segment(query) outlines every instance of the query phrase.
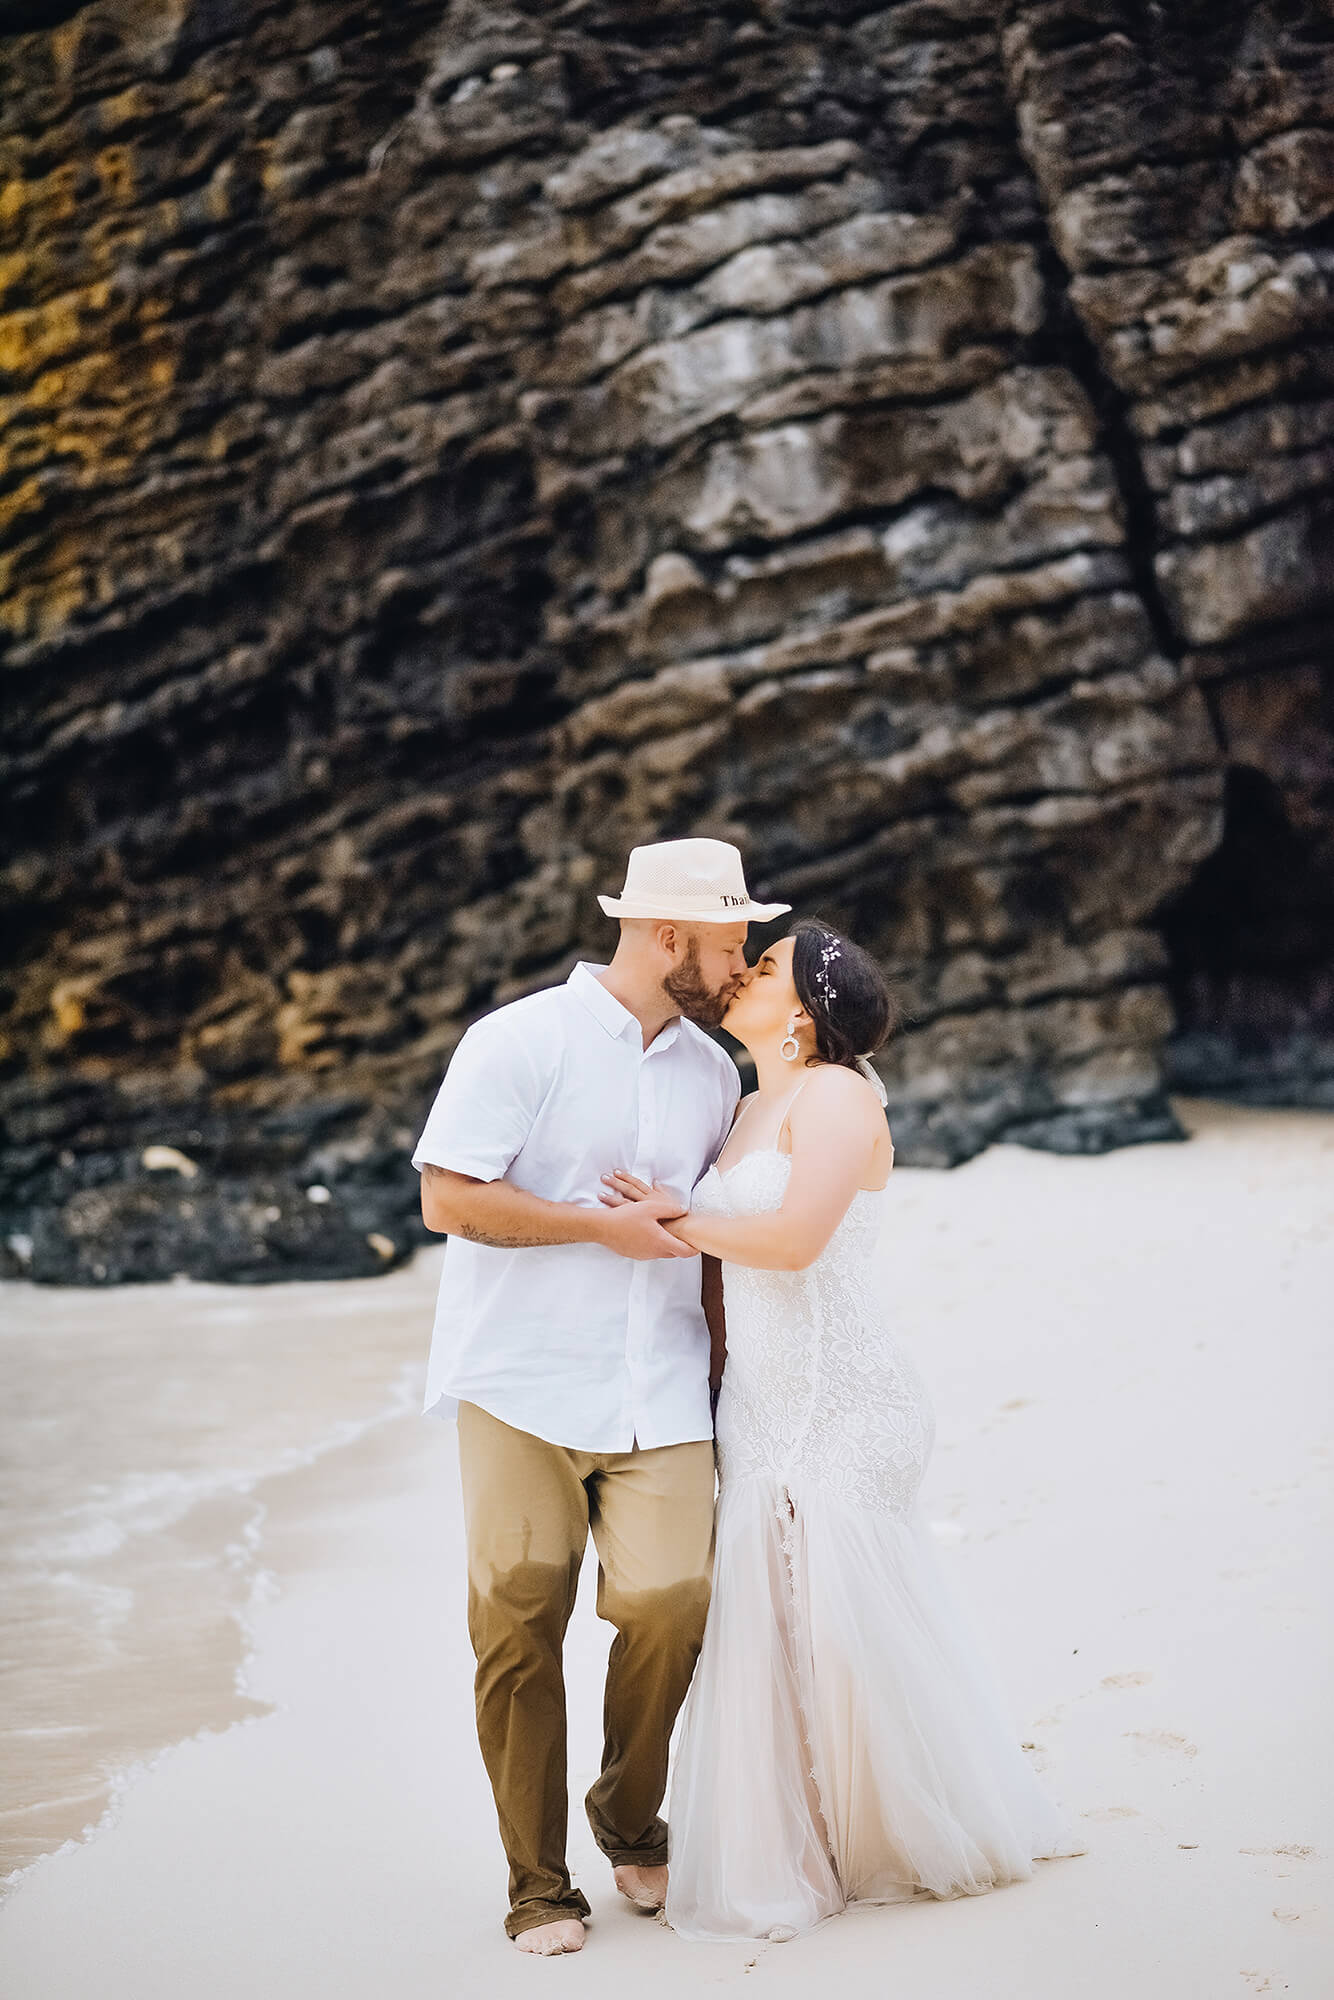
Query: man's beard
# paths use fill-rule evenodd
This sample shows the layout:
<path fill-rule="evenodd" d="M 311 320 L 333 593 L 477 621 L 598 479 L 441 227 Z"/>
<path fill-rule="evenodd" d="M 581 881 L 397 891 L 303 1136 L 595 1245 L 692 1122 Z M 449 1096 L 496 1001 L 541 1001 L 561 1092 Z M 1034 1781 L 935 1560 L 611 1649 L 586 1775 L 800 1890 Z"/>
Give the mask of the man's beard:
<path fill-rule="evenodd" d="M 663 979 L 664 990 L 685 1017 L 700 1026 L 709 1029 L 718 1028 L 736 992 L 738 981 L 730 977 L 718 991 L 711 990 L 703 980 L 700 967 L 697 940 L 691 938 L 681 965 Z"/>

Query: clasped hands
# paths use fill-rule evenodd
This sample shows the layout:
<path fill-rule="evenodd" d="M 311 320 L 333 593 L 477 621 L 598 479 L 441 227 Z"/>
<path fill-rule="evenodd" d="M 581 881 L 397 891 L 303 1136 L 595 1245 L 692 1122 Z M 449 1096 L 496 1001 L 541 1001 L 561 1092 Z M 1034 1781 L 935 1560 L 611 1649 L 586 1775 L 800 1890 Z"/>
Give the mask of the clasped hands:
<path fill-rule="evenodd" d="M 602 1175 L 601 1203 L 608 1209 L 606 1246 L 636 1260 L 678 1256 L 693 1257 L 699 1253 L 680 1233 L 680 1226 L 690 1211 L 676 1190 L 661 1184 L 649 1184 L 627 1172 L 619 1170 Z"/>

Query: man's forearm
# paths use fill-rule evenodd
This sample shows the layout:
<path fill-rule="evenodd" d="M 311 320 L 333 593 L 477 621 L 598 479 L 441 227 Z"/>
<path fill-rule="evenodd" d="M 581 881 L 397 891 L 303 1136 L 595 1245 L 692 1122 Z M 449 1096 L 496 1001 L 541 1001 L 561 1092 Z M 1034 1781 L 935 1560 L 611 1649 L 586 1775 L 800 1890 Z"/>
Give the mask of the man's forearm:
<path fill-rule="evenodd" d="M 606 1212 L 599 1207 L 550 1201 L 502 1180 L 488 1182 L 470 1181 L 428 1166 L 423 1171 L 423 1214 L 429 1227 L 488 1247 L 505 1248 L 541 1247 L 578 1242 L 601 1242 Z"/>

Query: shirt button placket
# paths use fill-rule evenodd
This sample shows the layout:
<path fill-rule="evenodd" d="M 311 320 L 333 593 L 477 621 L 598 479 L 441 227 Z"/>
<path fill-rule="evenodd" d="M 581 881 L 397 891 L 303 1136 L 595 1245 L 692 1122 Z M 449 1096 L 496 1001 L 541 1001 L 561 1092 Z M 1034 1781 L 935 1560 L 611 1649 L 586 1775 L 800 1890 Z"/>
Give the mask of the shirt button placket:
<path fill-rule="evenodd" d="M 641 1416 L 641 1384 L 654 1266 L 650 1260 L 635 1263 L 631 1291 L 631 1306 L 627 1326 L 627 1357 L 634 1440 L 638 1442 Z M 633 1171 L 638 1178 L 652 1183 L 656 1143 L 654 1068 L 650 1051 L 640 1054 L 638 1074 L 638 1134 Z"/>

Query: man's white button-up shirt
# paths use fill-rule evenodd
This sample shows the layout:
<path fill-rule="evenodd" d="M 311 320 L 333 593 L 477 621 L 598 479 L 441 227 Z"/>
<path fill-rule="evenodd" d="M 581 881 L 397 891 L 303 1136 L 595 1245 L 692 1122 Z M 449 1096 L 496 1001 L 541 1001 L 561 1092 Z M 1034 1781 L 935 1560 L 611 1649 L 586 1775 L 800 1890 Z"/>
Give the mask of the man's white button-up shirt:
<path fill-rule="evenodd" d="M 460 1401 L 474 1402 L 510 1426 L 569 1448 L 612 1453 L 711 1437 L 709 1339 L 701 1304 L 701 1267 L 698 1258 L 632 1261 L 590 1242 L 502 1250 L 452 1237 L 446 1247 L 428 1370 L 425 1407 L 451 1416 Z M 416 1167 L 432 1164 L 487 1182 L 501 1178 L 552 1201 L 597 1205 L 603 1172 L 619 1167 L 689 1194 L 722 1148 L 740 1092 L 736 1068 L 718 1045 L 684 1018 L 666 1026 L 645 1050 L 640 1024 L 595 976 L 602 968 L 580 963 L 565 984 L 509 1004 L 468 1028 L 455 1053 L 412 1157 Z"/>

